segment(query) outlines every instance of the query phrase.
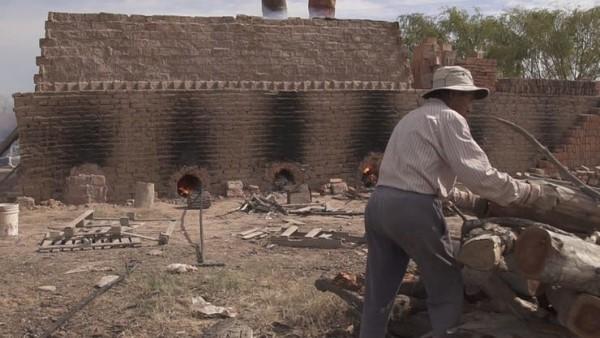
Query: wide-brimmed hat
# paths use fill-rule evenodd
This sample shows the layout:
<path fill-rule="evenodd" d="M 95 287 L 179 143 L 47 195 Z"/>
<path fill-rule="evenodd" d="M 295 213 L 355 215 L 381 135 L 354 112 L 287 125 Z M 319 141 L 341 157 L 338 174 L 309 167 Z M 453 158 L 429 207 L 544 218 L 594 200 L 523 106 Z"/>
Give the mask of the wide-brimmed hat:
<path fill-rule="evenodd" d="M 489 89 L 475 86 L 470 71 L 460 66 L 444 66 L 435 70 L 433 77 L 433 87 L 422 95 L 425 98 L 429 98 L 432 93 L 442 90 L 450 90 L 468 92 L 474 92 L 475 96 L 475 99 L 481 99 L 486 98 L 489 94 Z"/>

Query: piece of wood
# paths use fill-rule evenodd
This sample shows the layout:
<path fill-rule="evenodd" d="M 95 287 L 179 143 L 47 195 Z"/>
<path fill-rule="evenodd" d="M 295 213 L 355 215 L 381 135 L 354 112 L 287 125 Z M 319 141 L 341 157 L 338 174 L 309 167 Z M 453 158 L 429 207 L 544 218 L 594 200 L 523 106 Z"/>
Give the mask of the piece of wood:
<path fill-rule="evenodd" d="M 540 212 L 532 206 L 513 206 L 503 207 L 493 203 L 489 203 L 488 216 L 519 217 L 533 220 L 551 225 L 569 232 L 586 233 L 588 234 L 600 230 L 600 205 L 590 197 L 579 191 L 563 186 L 555 186 L 555 190 L 558 198 L 558 204 L 550 211 Z M 534 181 L 541 184 L 546 183 Z"/>
<path fill-rule="evenodd" d="M 134 204 L 135 208 L 149 208 L 153 207 L 155 194 L 154 189 L 154 184 L 145 182 L 136 182 L 135 199 Z"/>
<path fill-rule="evenodd" d="M 259 230 L 254 232 L 253 232 L 246 235 L 242 236 L 242 239 L 246 240 L 261 236 L 261 235 L 266 234 L 263 231 Z"/>
<path fill-rule="evenodd" d="M 529 298 L 538 296 L 543 293 L 543 288 L 541 283 L 536 280 L 527 278 L 520 273 L 519 272 L 514 252 L 504 256 L 505 270 L 497 271 L 498 276 L 506 283 L 520 296 Z"/>
<path fill-rule="evenodd" d="M 306 248 L 331 249 L 336 249 L 342 247 L 342 241 L 334 239 L 310 238 L 292 238 L 284 236 L 279 236 L 271 238 L 271 243 L 281 246 L 295 247 Z"/>
<path fill-rule="evenodd" d="M 161 232 L 159 235 L 159 245 L 167 245 L 173 232 L 175 227 L 176 223 L 175 221 L 169 221 L 169 224 L 165 232 Z"/>
<path fill-rule="evenodd" d="M 553 308 L 557 311 L 559 322 L 579 337 L 586 338 L 595 338 L 600 336 L 600 298 L 592 295 L 579 293 L 565 288 L 547 288 L 546 295 Z"/>
<path fill-rule="evenodd" d="M 364 300 L 357 292 L 345 289 L 336 284 L 333 280 L 329 278 L 321 277 L 315 281 L 314 285 L 319 291 L 326 292 L 326 291 L 334 293 L 352 307 L 357 313 L 361 313 Z M 395 299 L 390 314 L 390 321 L 399 321 L 411 315 L 421 311 L 425 311 L 427 308 L 425 300 L 416 298 L 401 294 L 398 294 Z"/>
<path fill-rule="evenodd" d="M 139 234 L 136 233 L 122 232 L 122 235 L 125 236 L 135 237 L 137 238 L 149 240 L 158 242 L 160 241 L 159 238 L 152 237 Z M 129 238 L 125 237 L 121 237 L 121 240 L 127 241 L 131 240 Z"/>
<path fill-rule="evenodd" d="M 467 240 L 462 246 L 457 256 L 458 261 L 473 269 L 481 271 L 491 271 L 497 267 L 502 262 L 505 246 L 499 236 L 488 234 L 484 234 Z"/>
<path fill-rule="evenodd" d="M 299 228 L 298 226 L 293 225 L 291 226 L 290 226 L 279 236 L 284 237 L 288 237 L 295 233 Z"/>
<path fill-rule="evenodd" d="M 498 311 L 511 313 L 521 319 L 525 320 L 542 318 L 548 315 L 547 311 L 533 303 L 518 297 L 510 287 L 494 272 L 484 272 L 465 267 L 462 272 L 465 281 L 465 285 L 475 285 L 479 287 L 484 291 L 486 295 L 492 299 Z"/>
<path fill-rule="evenodd" d="M 73 220 L 65 224 L 65 228 L 72 227 L 70 228 L 80 227 L 84 227 L 86 222 L 86 220 L 90 220 L 93 219 L 94 214 L 94 210 L 89 209 L 85 211 L 78 216 Z"/>
<path fill-rule="evenodd" d="M 549 284 L 559 284 L 563 287 L 600 296 L 600 246 L 575 237 L 560 234 L 538 227 L 531 227 L 524 230 L 519 236 L 516 243 L 515 251 L 517 263 L 519 270 L 525 276 Z"/>
<path fill-rule="evenodd" d="M 571 232 L 590 234 L 600 230 L 600 205 L 590 197 L 579 191 L 565 186 L 554 186 L 558 201 L 557 205 L 551 210 L 540 212 L 533 206 L 518 206 L 514 205 L 506 206 L 501 206 L 492 202 L 487 202 L 485 207 L 483 207 L 482 199 L 478 196 L 470 192 L 452 193 L 452 200 L 455 204 L 463 206 L 463 210 L 468 210 L 474 212 L 480 218 L 488 218 L 497 217 L 510 218 L 508 217 L 527 219 L 547 224 L 566 231 Z M 549 184 L 542 180 L 530 180 L 539 184 Z M 474 203 L 477 205 L 476 210 L 469 209 Z M 477 204 L 471 200 L 478 200 Z"/>
<path fill-rule="evenodd" d="M 96 289 L 83 299 L 72 307 L 64 314 L 62 315 L 51 324 L 49 328 L 44 331 L 40 337 L 45 338 L 50 338 L 54 332 L 66 323 L 74 314 L 82 309 L 93 300 L 107 291 L 114 286 L 122 281 L 134 270 L 136 266 L 134 262 L 129 262 L 126 266 L 125 272 L 119 275 L 118 278 L 107 284 L 101 287 Z"/>
<path fill-rule="evenodd" d="M 309 238 L 313 238 L 319 234 L 322 230 L 322 228 L 314 228 L 308 232 L 305 236 L 305 237 Z"/>
<path fill-rule="evenodd" d="M 244 231 L 238 234 L 241 236 L 245 236 L 251 233 L 253 233 L 260 230 L 261 228 L 256 227 L 254 228 L 253 228 L 249 230 Z"/>

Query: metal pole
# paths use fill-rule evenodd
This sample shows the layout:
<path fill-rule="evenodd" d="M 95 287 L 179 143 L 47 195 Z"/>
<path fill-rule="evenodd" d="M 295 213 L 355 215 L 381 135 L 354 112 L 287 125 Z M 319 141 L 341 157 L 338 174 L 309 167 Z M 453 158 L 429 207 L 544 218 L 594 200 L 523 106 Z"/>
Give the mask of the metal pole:
<path fill-rule="evenodd" d="M 203 223 L 203 207 L 202 198 L 201 196 L 202 192 L 200 189 L 200 196 L 199 217 L 199 228 L 200 238 L 199 247 L 197 252 L 198 256 L 198 263 L 200 264 L 204 263 L 203 251 L 204 247 Z"/>

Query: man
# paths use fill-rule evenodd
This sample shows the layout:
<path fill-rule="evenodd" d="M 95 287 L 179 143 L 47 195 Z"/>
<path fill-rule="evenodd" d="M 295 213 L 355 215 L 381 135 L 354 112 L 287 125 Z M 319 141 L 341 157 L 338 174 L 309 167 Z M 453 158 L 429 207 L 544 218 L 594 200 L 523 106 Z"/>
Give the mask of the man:
<path fill-rule="evenodd" d="M 410 258 L 416 262 L 425 285 L 428 297 L 427 301 L 434 337 L 446 337 L 451 335 L 449 330 L 459 324 L 463 299 L 463 287 L 460 269 L 454 260 L 447 228 L 442 212 L 441 198 L 446 197 L 457 179 L 473 192 L 501 205 L 516 204 L 524 205 L 536 204 L 548 209 L 557 202 L 552 194 L 545 194 L 541 186 L 514 179 L 492 167 L 485 154 L 472 137 L 466 119 L 473 101 L 489 96 L 489 89 L 474 86 L 471 73 L 460 66 L 439 67 L 434 73 L 432 89 L 423 94 L 426 101 L 421 107 L 408 113 L 395 127 L 387 145 L 380 168 L 378 184 L 368 203 L 365 214 L 365 225 L 368 248 L 365 297 L 361 325 L 360 338 L 384 338 L 390 311 Z"/>

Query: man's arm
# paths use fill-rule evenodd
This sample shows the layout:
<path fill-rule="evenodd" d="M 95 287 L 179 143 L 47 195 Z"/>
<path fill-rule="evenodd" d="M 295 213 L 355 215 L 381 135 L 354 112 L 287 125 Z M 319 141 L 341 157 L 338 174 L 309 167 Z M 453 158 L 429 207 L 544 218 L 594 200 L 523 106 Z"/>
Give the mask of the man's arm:
<path fill-rule="evenodd" d="M 504 206 L 514 202 L 518 203 L 528 198 L 532 188 L 528 183 L 514 179 L 509 175 L 499 171 L 490 164 L 487 156 L 472 137 L 466 119 L 453 111 L 443 111 L 439 123 L 439 132 L 442 155 L 454 172 L 460 182 L 476 194 Z"/>

